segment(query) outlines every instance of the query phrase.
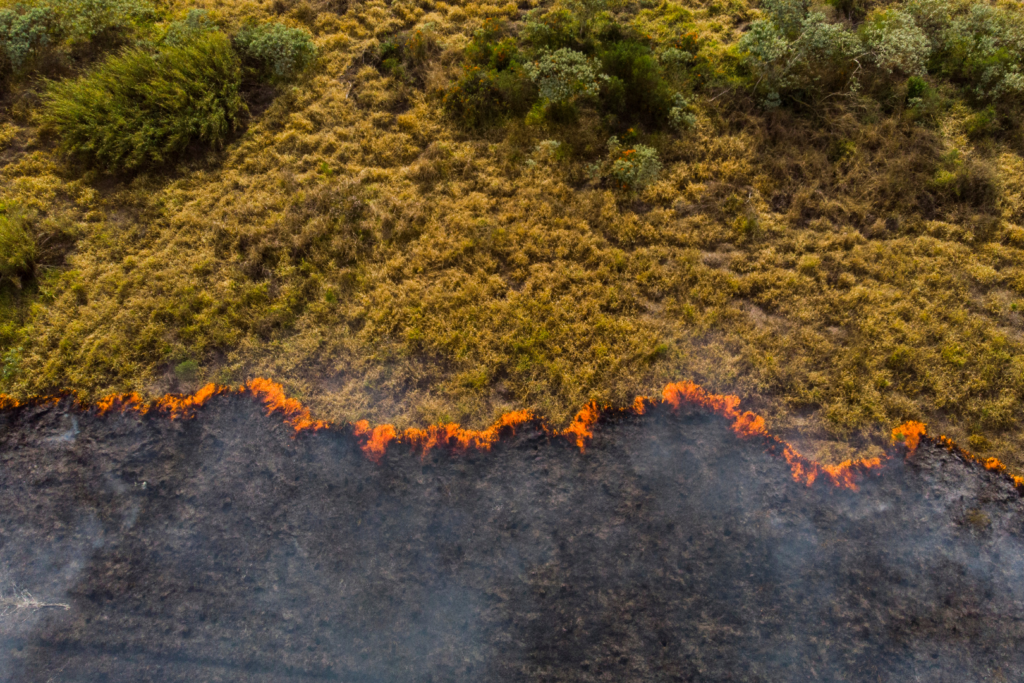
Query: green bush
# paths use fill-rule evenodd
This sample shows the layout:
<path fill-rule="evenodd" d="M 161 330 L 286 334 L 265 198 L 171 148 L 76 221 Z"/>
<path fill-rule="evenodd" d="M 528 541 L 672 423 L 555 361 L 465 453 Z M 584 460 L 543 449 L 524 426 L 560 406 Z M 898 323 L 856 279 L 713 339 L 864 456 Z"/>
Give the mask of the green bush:
<path fill-rule="evenodd" d="M 69 57 L 90 57 L 101 51 L 127 44 L 138 38 L 158 18 L 153 6 L 143 0 L 34 0 L 0 10 L 0 78 L 25 75 L 36 66 L 46 53 L 57 58 L 55 64 Z"/>
<path fill-rule="evenodd" d="M 497 122 L 510 115 L 524 115 L 537 98 L 537 90 L 521 64 L 520 57 L 515 41 L 509 37 L 502 37 L 505 31 L 504 24 L 491 18 L 474 35 L 464 52 L 465 61 L 462 76 L 444 95 L 443 106 L 447 115 L 468 128 L 477 128 Z"/>
<path fill-rule="evenodd" d="M 864 19 L 874 4 L 876 4 L 876 0 L 827 0 L 828 4 L 834 7 L 845 15 L 849 19 L 854 22 L 859 22 Z"/>
<path fill-rule="evenodd" d="M 924 97 L 927 93 L 929 89 L 928 83 L 923 77 L 915 75 L 908 78 L 906 85 L 908 100 L 918 100 Z"/>
<path fill-rule="evenodd" d="M 262 76 L 274 82 L 283 83 L 292 79 L 312 62 L 316 55 L 316 49 L 308 32 L 301 29 L 290 28 L 280 23 L 272 23 L 246 26 L 234 37 L 234 45 L 246 62 L 254 66 Z"/>
<path fill-rule="evenodd" d="M 692 104 L 689 99 L 677 93 L 673 97 L 672 103 L 673 105 L 668 114 L 669 125 L 677 130 L 685 130 L 692 129 L 696 124 L 697 118 L 694 112 Z"/>
<path fill-rule="evenodd" d="M 180 380 L 189 382 L 194 381 L 198 378 L 200 371 L 200 367 L 197 361 L 189 359 L 177 364 L 174 368 L 174 375 Z"/>
<path fill-rule="evenodd" d="M 468 128 L 477 128 L 497 122 L 509 115 L 524 115 L 536 98 L 536 90 L 521 68 L 517 66 L 501 71 L 474 66 L 468 66 L 459 80 L 444 94 L 443 105 L 446 114 Z"/>
<path fill-rule="evenodd" d="M 0 211 L 0 278 L 11 280 L 20 286 L 21 278 L 31 272 L 36 256 L 36 245 L 33 237 L 29 229 L 29 222 L 27 216 L 21 211 L 7 209 Z"/>
<path fill-rule="evenodd" d="M 575 19 L 578 27 L 579 36 L 582 38 L 587 36 L 591 31 L 599 14 L 610 9 L 613 4 L 612 0 L 560 0 L 566 7 Z"/>
<path fill-rule="evenodd" d="M 583 98 L 597 97 L 601 82 L 609 77 L 600 73 L 595 62 L 582 53 L 567 48 L 563 48 L 553 52 L 544 52 L 535 60 L 526 64 L 524 68 L 531 80 L 537 85 L 541 98 L 555 104 L 569 104 Z"/>
<path fill-rule="evenodd" d="M 1019 102 L 1024 94 L 1024 75 L 1021 71 L 1021 65 L 1024 60 L 1024 18 L 1019 10 L 993 6 L 983 3 L 966 5 L 949 3 L 944 0 L 914 0 L 908 4 L 908 9 L 925 32 L 932 45 L 932 58 L 928 66 L 932 72 L 946 77 L 959 85 L 979 103 Z"/>
<path fill-rule="evenodd" d="M 73 50 L 94 52 L 127 44 L 137 37 L 142 29 L 156 21 L 158 15 L 152 5 L 144 0 L 51 0 L 50 4 L 60 15 L 61 31 L 69 46 Z"/>
<path fill-rule="evenodd" d="M 609 152 L 604 165 L 603 174 L 618 187 L 635 193 L 641 191 L 656 180 L 662 168 L 658 153 L 654 148 L 641 144 L 637 144 L 629 148 L 625 147 L 617 137 L 613 136 L 608 142 L 608 148 Z"/>
<path fill-rule="evenodd" d="M 207 33 L 218 30 L 218 26 L 210 17 L 206 10 L 198 9 L 191 9 L 184 20 L 171 23 L 164 37 L 164 44 L 172 46 L 181 46 L 193 41 Z"/>
<path fill-rule="evenodd" d="M 766 0 L 769 19 L 755 21 L 739 43 L 740 52 L 746 55 L 756 88 L 770 107 L 785 98 L 806 103 L 820 101 L 835 94 L 857 92 L 865 83 L 876 85 L 882 92 L 890 92 L 899 83 L 898 78 L 924 74 L 932 51 L 932 41 L 914 13 L 892 8 L 867 13 L 870 2 L 838 2 L 848 16 L 867 16 L 855 33 L 842 23 L 829 21 L 825 14 L 811 10 L 808 0 Z"/>
<path fill-rule="evenodd" d="M 929 39 L 909 13 L 894 8 L 871 13 L 858 30 L 867 58 L 886 75 L 897 74 L 904 76 L 919 76 L 925 73 L 931 50 Z"/>
<path fill-rule="evenodd" d="M 219 148 L 240 124 L 246 109 L 239 94 L 240 66 L 227 37 L 220 33 L 208 33 L 186 45 L 169 47 L 155 54 L 141 49 L 132 49 L 108 59 L 93 71 L 78 79 L 53 84 L 44 99 L 43 124 L 58 135 L 61 150 L 110 171 L 132 170 L 148 165 L 160 164 L 181 153 L 194 141 Z"/>
<path fill-rule="evenodd" d="M 28 8 L 18 4 L 13 8 L 0 10 L 0 79 L 24 73 L 40 54 L 43 50 L 56 44 L 59 33 L 57 13 L 51 7 L 38 7 Z"/>
<path fill-rule="evenodd" d="M 513 64 L 518 62 L 518 51 L 515 39 L 509 36 L 503 37 L 506 28 L 503 23 L 494 19 L 488 19 L 482 28 L 476 31 L 473 38 L 467 46 L 464 53 L 467 63 L 496 70 L 502 70 L 510 68 Z"/>
<path fill-rule="evenodd" d="M 527 14 L 520 36 L 529 45 L 536 49 L 553 51 L 564 48 L 576 48 L 580 46 L 577 37 L 577 20 L 567 9 L 557 9 L 540 15 L 540 10 L 534 10 Z"/>
<path fill-rule="evenodd" d="M 600 58 L 604 71 L 611 79 L 601 99 L 605 109 L 628 121 L 642 121 L 653 126 L 660 126 L 667 122 L 675 104 L 674 95 L 665 77 L 662 67 L 647 46 L 633 41 L 621 41 L 612 44 L 600 51 Z"/>

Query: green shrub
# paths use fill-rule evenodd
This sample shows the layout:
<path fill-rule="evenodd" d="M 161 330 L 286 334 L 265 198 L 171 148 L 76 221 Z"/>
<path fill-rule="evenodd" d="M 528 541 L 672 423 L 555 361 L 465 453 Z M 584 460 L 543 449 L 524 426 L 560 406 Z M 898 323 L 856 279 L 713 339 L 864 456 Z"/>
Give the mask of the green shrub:
<path fill-rule="evenodd" d="M 515 67 L 501 71 L 473 66 L 466 69 L 460 79 L 444 95 L 443 106 L 447 115 L 469 128 L 477 128 L 494 123 L 510 115 L 524 115 L 536 98 L 536 90 L 521 68 Z"/>
<path fill-rule="evenodd" d="M 36 245 L 33 237 L 29 229 L 29 221 L 24 212 L 8 209 L 0 212 L 0 278 L 11 280 L 20 286 L 21 278 L 32 271 L 36 255 Z"/>
<path fill-rule="evenodd" d="M 911 7 L 929 22 L 932 32 L 930 37 L 935 45 L 935 58 L 932 63 L 933 69 L 961 86 L 979 102 L 1019 101 L 1024 93 L 1024 75 L 1020 69 L 1024 56 L 1024 19 L 1018 9 L 1011 10 L 978 3 L 952 14 L 947 4 L 935 8 L 935 0 L 922 0 Z"/>
<path fill-rule="evenodd" d="M 762 4 L 769 16 L 772 24 L 786 39 L 796 39 L 803 30 L 805 21 L 809 13 L 811 4 L 809 0 L 764 0 Z"/>
<path fill-rule="evenodd" d="M 756 20 L 739 42 L 739 50 L 746 56 L 754 78 L 754 83 L 768 106 L 778 105 L 783 95 L 800 102 L 806 99 L 818 101 L 832 94 L 858 89 L 860 84 L 856 77 L 859 68 L 855 58 L 862 53 L 862 44 L 855 34 L 840 24 L 829 23 L 823 13 L 810 12 L 803 15 L 796 24 L 799 6 L 789 2 L 786 11 L 770 20 Z"/>
<path fill-rule="evenodd" d="M 604 71 L 611 79 L 602 100 L 605 109 L 625 120 L 634 121 L 643 121 L 653 126 L 659 126 L 667 122 L 671 111 L 676 104 L 673 93 L 666 79 L 662 68 L 647 46 L 633 41 L 621 41 L 610 45 L 600 52 L 600 58 Z"/>
<path fill-rule="evenodd" d="M 859 32 L 868 59 L 886 75 L 897 74 L 904 76 L 919 76 L 925 73 L 931 50 L 929 39 L 921 28 L 917 26 L 913 18 L 909 13 L 894 9 L 873 12 L 861 26 Z"/>
<path fill-rule="evenodd" d="M 174 22 L 169 26 L 164 38 L 164 44 L 172 46 L 181 46 L 193 41 L 206 33 L 219 30 L 216 23 L 212 20 L 206 10 L 198 9 L 191 9 L 184 20 Z"/>
<path fill-rule="evenodd" d="M 639 143 L 627 149 L 614 135 L 608 142 L 608 156 L 605 161 L 603 172 L 606 177 L 621 189 L 637 192 L 641 191 L 656 180 L 662 167 L 657 151 L 653 148 Z"/>
<path fill-rule="evenodd" d="M 158 18 L 153 6 L 143 0 L 35 0 L 29 3 L 20 3 L 0 11 L 0 77 L 24 75 L 36 65 L 44 54 L 55 56 L 91 56 L 101 51 L 126 44 L 138 38 Z"/>
<path fill-rule="evenodd" d="M 990 105 L 970 116 L 965 123 L 965 130 L 969 138 L 976 140 L 988 136 L 994 135 L 1001 131 L 1002 127 L 999 115 L 995 107 Z"/>
<path fill-rule="evenodd" d="M 694 58 L 694 54 L 690 52 L 674 47 L 669 47 L 662 52 L 659 59 L 663 66 L 670 69 L 680 69 L 690 64 Z"/>
<path fill-rule="evenodd" d="M 827 0 L 827 3 L 843 13 L 847 18 L 856 23 L 862 21 L 866 16 L 871 8 L 875 4 L 876 0 Z"/>
<path fill-rule="evenodd" d="M 589 34 L 597 16 L 601 13 L 611 8 L 612 0 L 561 0 L 562 3 L 575 19 L 578 28 L 577 29 L 581 38 L 585 37 Z"/>
<path fill-rule="evenodd" d="M 234 45 L 246 62 L 254 66 L 262 76 L 274 82 L 283 83 L 292 79 L 312 62 L 316 55 L 316 49 L 308 32 L 301 29 L 290 28 L 280 23 L 249 25 L 241 30 L 234 38 Z"/>
<path fill-rule="evenodd" d="M 78 50 L 97 51 L 127 44 L 139 34 L 140 30 L 156 21 L 158 15 L 152 5 L 144 0 L 51 0 L 51 4 L 60 15 L 61 31 L 71 48 Z"/>
<path fill-rule="evenodd" d="M 807 0 L 770 0 L 765 3 L 769 19 L 755 21 L 737 45 L 747 58 L 758 93 L 769 106 L 779 103 L 783 97 L 797 101 L 820 101 L 835 94 L 857 92 L 865 82 L 876 85 L 884 92 L 891 92 L 900 78 L 924 74 L 932 49 L 931 40 L 912 13 L 897 9 L 878 10 L 867 14 L 868 2 L 841 3 L 847 14 L 868 15 L 855 33 L 841 23 L 829 21 L 825 14 L 811 10 Z"/>
<path fill-rule="evenodd" d="M 577 20 L 567 9 L 557 9 L 540 15 L 540 10 L 534 10 L 527 14 L 520 36 L 526 43 L 536 49 L 552 51 L 564 48 L 575 48 L 580 46 L 577 37 Z"/>
<path fill-rule="evenodd" d="M 566 104 L 573 103 L 582 98 L 594 97 L 598 94 L 601 81 L 609 77 L 600 73 L 595 62 L 582 53 L 564 47 L 556 51 L 542 53 L 539 58 L 526 64 L 524 68 L 531 80 L 537 85 L 541 98 L 555 104 Z"/>
<path fill-rule="evenodd" d="M 474 35 L 464 52 L 465 61 L 462 77 L 444 94 L 443 105 L 446 114 L 468 128 L 478 128 L 498 121 L 509 115 L 524 115 L 537 98 L 537 91 L 520 62 L 519 53 L 514 40 L 508 37 L 502 38 L 506 28 L 502 22 L 490 19 Z"/>
<path fill-rule="evenodd" d="M 678 130 L 686 130 L 691 129 L 696 125 L 697 119 L 690 100 L 678 93 L 673 96 L 672 105 L 667 118 L 670 126 Z"/>
<path fill-rule="evenodd" d="M 130 170 L 162 163 L 179 154 L 195 141 L 219 148 L 240 124 L 245 108 L 239 94 L 240 66 L 227 37 L 220 33 L 208 33 L 186 45 L 169 47 L 155 54 L 139 49 L 132 49 L 107 60 L 93 71 L 78 79 L 53 84 L 44 99 L 43 125 L 58 134 L 61 150 L 107 170 Z"/>
<path fill-rule="evenodd" d="M 515 39 L 511 37 L 502 37 L 505 32 L 505 28 L 502 22 L 494 19 L 488 19 L 483 27 L 475 32 L 473 38 L 465 49 L 465 58 L 470 64 L 497 70 L 509 69 L 518 60 L 518 51 Z"/>
<path fill-rule="evenodd" d="M 190 359 L 177 364 L 174 368 L 174 374 L 179 380 L 186 381 L 193 381 L 198 378 L 200 369 L 198 362 Z"/>
<path fill-rule="evenodd" d="M 52 8 L 46 7 L 27 8 L 18 4 L 12 9 L 0 9 L 0 79 L 24 73 L 40 54 L 43 50 L 57 43 L 58 29 L 58 16 Z"/>
<path fill-rule="evenodd" d="M 923 77 L 915 75 L 908 78 L 906 86 L 907 90 L 907 100 L 918 100 L 923 98 L 927 93 L 929 89 L 928 83 Z"/>

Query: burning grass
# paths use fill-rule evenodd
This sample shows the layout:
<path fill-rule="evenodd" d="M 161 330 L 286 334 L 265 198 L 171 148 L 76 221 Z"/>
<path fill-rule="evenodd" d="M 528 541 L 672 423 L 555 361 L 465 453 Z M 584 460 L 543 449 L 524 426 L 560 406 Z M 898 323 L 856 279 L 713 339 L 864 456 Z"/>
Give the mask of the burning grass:
<path fill-rule="evenodd" d="M 638 394 L 654 394 L 670 379 L 689 376 L 715 392 L 735 394 L 764 418 L 743 429 L 772 431 L 831 467 L 880 456 L 893 426 L 915 419 L 1021 472 L 1024 302 L 1024 163 L 1011 136 L 972 138 L 973 113 L 962 103 L 938 113 L 936 125 L 917 125 L 900 111 L 837 103 L 813 115 L 756 109 L 722 89 L 697 100 L 693 131 L 651 134 L 665 165 L 660 179 L 636 200 L 586 179 L 586 150 L 604 150 L 583 112 L 579 124 L 511 122 L 479 132 L 464 132 L 444 117 L 438 94 L 460 74 L 463 50 L 487 18 L 521 19 L 515 5 L 373 2 L 332 4 L 223 2 L 209 8 L 230 27 L 257 16 L 312 30 L 320 57 L 308 79 L 282 89 L 223 154 L 198 155 L 172 171 L 109 180 L 60 160 L 34 127 L 29 99 L 6 99 L 0 160 L 0 203 L 32 210 L 35 234 L 75 235 L 76 247 L 66 258 L 47 261 L 32 283 L 5 284 L 0 298 L 3 389 L 21 397 L 67 389 L 94 401 L 113 392 L 152 396 L 273 375 L 326 421 L 364 423 L 373 444 L 397 438 L 414 425 L 436 424 L 416 437 L 424 448 L 450 439 L 474 443 L 504 414 L 542 415 L 584 445 L 594 415 L 576 415 L 580 405 L 626 405 Z M 695 30 L 722 61 L 755 11 L 745 3 L 640 8 L 627 3 L 620 14 L 655 36 Z M 392 36 L 418 28 L 430 33 L 429 57 L 404 77 L 378 68 L 372 55 Z M 582 155 L 568 159 L 534 152 L 543 140 L 557 140 Z M 283 403 L 278 409 L 302 424 L 313 419 Z M 839 475 L 807 465 L 806 479 Z M 180 15 L 197 2 L 164 5 Z"/>
<path fill-rule="evenodd" d="M 711 394 L 691 381 L 667 384 L 659 398 L 637 396 L 628 408 L 599 407 L 593 400 L 582 407 L 567 427 L 560 429 L 546 424 L 528 410 L 504 413 L 495 423 L 483 430 L 466 429 L 455 423 L 430 425 L 424 428 L 410 428 L 400 431 L 392 424 L 373 425 L 366 419 L 348 425 L 368 460 L 379 464 L 392 444 L 404 444 L 418 452 L 424 461 L 433 449 L 472 450 L 487 451 L 502 438 L 526 423 L 537 423 L 549 436 L 567 438 L 583 452 L 594 435 L 593 429 L 604 413 L 627 412 L 642 417 L 652 405 L 666 404 L 674 411 L 682 409 L 704 410 L 729 420 L 734 433 L 741 438 L 761 440 L 769 454 L 782 459 L 789 465 L 795 482 L 810 486 L 822 480 L 834 487 L 857 490 L 857 479 L 882 467 L 883 457 L 851 459 L 837 464 L 823 464 L 802 456 L 792 446 L 768 431 L 763 418 L 752 412 L 739 410 L 740 400 L 737 396 Z M 287 396 L 282 385 L 266 378 L 254 378 L 238 388 L 208 384 L 191 395 L 166 395 L 148 403 L 137 394 L 111 395 L 98 401 L 94 408 L 100 416 L 114 412 L 141 415 L 153 413 L 172 419 L 189 419 L 213 398 L 233 393 L 248 395 L 264 405 L 269 415 L 277 415 L 297 433 L 337 427 L 326 421 L 313 419 L 310 409 L 297 400 Z M 996 458 L 981 458 L 956 446 L 948 437 L 939 436 L 937 442 L 964 458 L 1010 478 L 1020 493 L 1024 496 L 1024 477 L 1008 474 L 1006 466 Z M 901 445 L 906 458 L 913 456 L 926 432 L 925 424 L 911 421 L 892 429 L 892 443 Z M 0 393 L 0 410 L 16 409 L 25 403 Z M 58 403 L 63 397 L 33 397 L 28 404 Z M 78 409 L 89 410 L 88 404 L 78 399 Z M 883 458 L 891 458 L 892 450 Z"/>

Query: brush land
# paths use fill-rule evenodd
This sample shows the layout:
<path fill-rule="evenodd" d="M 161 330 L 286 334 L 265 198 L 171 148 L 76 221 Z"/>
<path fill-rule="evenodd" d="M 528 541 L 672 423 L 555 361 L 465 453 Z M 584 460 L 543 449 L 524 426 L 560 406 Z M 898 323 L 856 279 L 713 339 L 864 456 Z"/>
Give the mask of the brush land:
<path fill-rule="evenodd" d="M 528 408 L 561 425 L 587 400 L 624 405 L 677 379 L 691 379 L 718 393 L 734 393 L 805 454 L 828 461 L 877 453 L 894 425 L 912 418 L 984 455 L 1024 469 L 1024 133 L 1018 117 L 1024 100 L 1024 14 L 1015 3 L 926 0 L 895 2 L 568 0 L 495 4 L 425 0 L 276 0 L 271 1 L 5 0 L 0 1 L 0 391 L 22 396 L 70 389 L 87 398 L 131 390 L 153 395 L 270 375 L 324 418 L 416 425 L 454 421 L 479 428 L 507 410 Z"/>

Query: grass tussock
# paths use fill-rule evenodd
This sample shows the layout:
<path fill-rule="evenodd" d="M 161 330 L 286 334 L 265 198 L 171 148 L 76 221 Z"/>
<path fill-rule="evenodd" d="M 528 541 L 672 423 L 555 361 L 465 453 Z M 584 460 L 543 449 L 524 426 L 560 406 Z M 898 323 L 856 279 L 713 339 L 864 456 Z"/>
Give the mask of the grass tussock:
<path fill-rule="evenodd" d="M 564 423 L 587 399 L 623 404 L 683 377 L 740 397 L 807 453 L 833 460 L 877 448 L 894 424 L 913 418 L 1020 469 L 1024 381 L 1024 159 L 1010 99 L 996 100 L 929 72 L 919 83 L 879 71 L 861 74 L 865 94 L 844 88 L 834 97 L 788 80 L 776 106 L 736 47 L 750 24 L 765 14 L 751 3 L 627 3 L 579 20 L 552 6 L 433 2 L 224 2 L 209 10 L 224 32 L 237 32 L 255 18 L 309 31 L 319 56 L 296 81 L 274 84 L 272 99 L 222 151 L 191 149 L 176 166 L 110 179 L 62 160 L 60 146 L 90 144 L 40 135 L 29 98 L 36 81 L 10 91 L 0 132 L 0 202 L 24 208 L 26 234 L 57 244 L 0 289 L 3 390 L 22 394 L 65 388 L 85 392 L 186 390 L 206 380 L 235 384 L 254 374 L 273 375 L 326 419 L 486 425 L 503 411 L 527 407 Z M 607 77 L 576 91 L 531 79 L 526 63 L 535 53 L 576 50 Z M 631 189 L 617 185 L 611 167 L 629 149 L 655 153 L 659 168 Z M 102 107 L 76 109 L 71 76 L 51 92 L 67 94 L 70 121 L 102 126 Z M 157 159 L 110 135 L 110 160 Z M 180 20 L 199 3 L 169 2 L 159 7 L 166 21 Z M 162 158 L 183 137 L 174 129 L 148 146 Z M 143 58 L 126 51 L 104 65 Z M 855 29 L 855 20 L 835 13 L 831 19 Z"/>

